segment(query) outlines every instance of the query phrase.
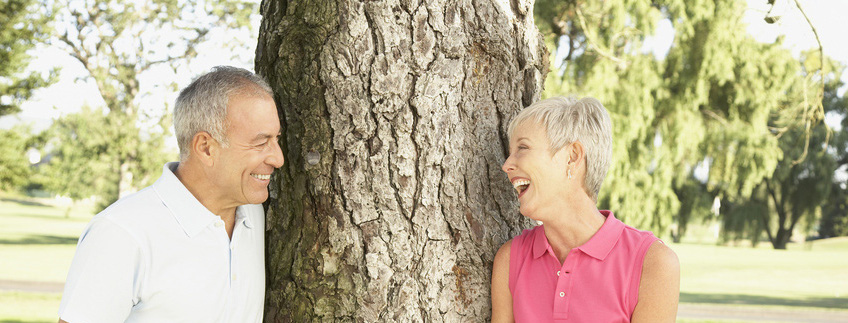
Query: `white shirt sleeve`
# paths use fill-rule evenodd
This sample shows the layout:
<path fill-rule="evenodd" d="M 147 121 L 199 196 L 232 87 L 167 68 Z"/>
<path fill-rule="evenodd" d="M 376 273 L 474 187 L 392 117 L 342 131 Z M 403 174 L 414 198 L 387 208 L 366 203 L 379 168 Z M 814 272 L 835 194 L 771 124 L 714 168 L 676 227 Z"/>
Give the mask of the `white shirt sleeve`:
<path fill-rule="evenodd" d="M 71 323 L 125 322 L 134 304 L 138 302 L 138 288 L 141 277 L 141 245 L 123 228 L 106 217 L 95 217 L 81 235 L 67 278 L 59 310 L 59 318 Z"/>

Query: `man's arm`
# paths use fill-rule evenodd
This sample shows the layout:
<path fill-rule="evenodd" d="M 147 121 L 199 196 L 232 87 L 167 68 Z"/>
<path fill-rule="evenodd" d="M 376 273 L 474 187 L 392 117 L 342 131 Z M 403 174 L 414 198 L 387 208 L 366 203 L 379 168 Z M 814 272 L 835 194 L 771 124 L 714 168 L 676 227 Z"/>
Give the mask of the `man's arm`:
<path fill-rule="evenodd" d="M 68 275 L 58 313 L 60 322 L 124 322 L 132 309 L 136 289 L 135 282 L 139 281 L 140 251 L 139 244 L 125 229 L 108 218 L 95 217 L 81 235 Z"/>
<path fill-rule="evenodd" d="M 503 244 L 498 251 L 495 257 L 493 266 L 491 294 L 492 308 L 492 315 L 491 322 L 495 323 L 508 322 L 514 322 L 512 303 L 512 297 L 509 288 L 509 276 L 510 258 L 511 240 Z"/>
<path fill-rule="evenodd" d="M 680 268 L 677 256 L 670 248 L 660 241 L 655 241 L 649 248 L 645 256 L 642 268 L 642 274 L 639 288 L 638 301 L 633 314 L 631 322 L 635 323 L 652 322 L 675 322 L 676 318 L 679 298 Z"/>

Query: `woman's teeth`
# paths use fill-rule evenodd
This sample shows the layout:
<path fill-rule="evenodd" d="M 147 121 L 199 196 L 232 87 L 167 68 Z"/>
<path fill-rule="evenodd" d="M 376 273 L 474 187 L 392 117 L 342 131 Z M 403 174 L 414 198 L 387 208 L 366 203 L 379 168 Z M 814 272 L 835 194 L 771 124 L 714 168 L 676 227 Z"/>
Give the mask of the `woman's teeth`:
<path fill-rule="evenodd" d="M 526 190 L 530 183 L 530 181 L 525 179 L 520 179 L 522 180 L 517 180 L 512 183 L 515 189 L 517 190 L 519 194 Z"/>

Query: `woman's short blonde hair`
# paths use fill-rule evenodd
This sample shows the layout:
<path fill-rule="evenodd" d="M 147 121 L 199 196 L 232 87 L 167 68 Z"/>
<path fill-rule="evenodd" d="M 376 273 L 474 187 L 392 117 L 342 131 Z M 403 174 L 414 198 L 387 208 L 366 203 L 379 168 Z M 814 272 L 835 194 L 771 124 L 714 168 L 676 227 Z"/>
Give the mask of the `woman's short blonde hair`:
<path fill-rule="evenodd" d="M 612 152 L 611 127 L 611 121 L 607 111 L 597 99 L 590 97 L 585 97 L 579 100 L 574 97 L 553 97 L 535 103 L 520 112 L 509 124 L 508 133 L 510 139 L 516 127 L 526 121 L 532 121 L 544 127 L 550 143 L 550 150 L 552 154 L 577 140 L 585 147 L 585 162 L 587 167 L 584 185 L 585 189 L 591 198 L 596 202 L 600 188 L 610 165 Z"/>

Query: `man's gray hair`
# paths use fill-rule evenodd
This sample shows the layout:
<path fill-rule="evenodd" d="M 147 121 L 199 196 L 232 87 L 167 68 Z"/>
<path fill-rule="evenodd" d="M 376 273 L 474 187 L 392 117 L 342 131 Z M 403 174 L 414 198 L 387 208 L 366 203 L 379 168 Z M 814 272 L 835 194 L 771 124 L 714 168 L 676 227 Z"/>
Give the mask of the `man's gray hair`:
<path fill-rule="evenodd" d="M 226 133 L 227 125 L 227 111 L 230 98 L 240 95 L 260 96 L 265 95 L 273 97 L 273 92 L 267 82 L 257 75 L 245 69 L 228 66 L 216 66 L 211 71 L 193 80 L 191 84 L 181 91 L 174 108 L 174 126 L 180 152 L 180 160 L 183 161 L 190 155 L 192 138 L 198 133 L 203 131 L 207 132 L 224 146 L 228 145 Z"/>
<path fill-rule="evenodd" d="M 516 127 L 525 121 L 533 121 L 546 129 L 546 133 L 550 143 L 549 149 L 552 155 L 570 143 L 578 141 L 585 147 L 585 161 L 587 168 L 584 186 L 590 197 L 597 203 L 598 194 L 611 162 L 612 152 L 612 133 L 611 121 L 607 111 L 597 99 L 589 97 L 578 99 L 571 97 L 555 97 L 536 102 L 519 113 L 510 123 L 508 129 L 508 134 L 511 138 Z"/>

